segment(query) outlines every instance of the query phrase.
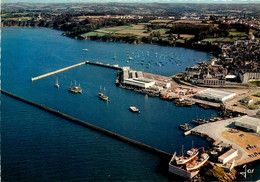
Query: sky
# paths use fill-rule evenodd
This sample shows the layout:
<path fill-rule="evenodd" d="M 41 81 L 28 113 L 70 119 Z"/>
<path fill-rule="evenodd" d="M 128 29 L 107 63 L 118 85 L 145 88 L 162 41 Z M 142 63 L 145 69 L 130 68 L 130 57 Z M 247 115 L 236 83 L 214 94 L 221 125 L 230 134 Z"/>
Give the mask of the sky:
<path fill-rule="evenodd" d="M 260 0 L 2 0 L 2 3 L 17 3 L 21 2 L 34 3 L 69 3 L 71 2 L 76 3 L 78 2 L 83 3 L 96 3 L 109 2 L 128 3 L 260 3 Z"/>

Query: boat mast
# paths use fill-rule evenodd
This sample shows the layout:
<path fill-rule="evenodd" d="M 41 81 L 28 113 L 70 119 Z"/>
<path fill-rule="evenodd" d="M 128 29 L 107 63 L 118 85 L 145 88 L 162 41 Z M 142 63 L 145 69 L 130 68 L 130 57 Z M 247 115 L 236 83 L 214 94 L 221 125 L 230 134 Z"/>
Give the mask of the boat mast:
<path fill-rule="evenodd" d="M 184 152 L 183 151 L 184 145 L 182 145 L 182 157 L 184 154 L 183 155 Z"/>

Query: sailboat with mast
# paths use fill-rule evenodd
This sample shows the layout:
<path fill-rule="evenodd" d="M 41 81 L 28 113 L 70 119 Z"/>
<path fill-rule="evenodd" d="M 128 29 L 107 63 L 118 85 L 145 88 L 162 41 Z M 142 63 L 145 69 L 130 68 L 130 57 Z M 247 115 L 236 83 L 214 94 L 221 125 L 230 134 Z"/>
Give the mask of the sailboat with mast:
<path fill-rule="evenodd" d="M 76 86 L 72 87 L 72 82 L 71 85 L 68 89 L 68 91 L 76 94 L 79 93 L 81 94 L 82 92 L 82 90 L 79 83 L 78 87 L 75 80 L 75 85 Z"/>
<path fill-rule="evenodd" d="M 98 95 L 100 99 L 108 102 L 109 102 L 108 98 L 109 100 L 108 95 L 107 97 L 105 93 L 105 89 L 104 87 L 104 92 L 102 92 L 101 86 L 100 88 L 100 93 Z"/>
<path fill-rule="evenodd" d="M 56 79 L 55 87 L 58 88 L 59 88 L 59 86 L 58 79 Z"/>

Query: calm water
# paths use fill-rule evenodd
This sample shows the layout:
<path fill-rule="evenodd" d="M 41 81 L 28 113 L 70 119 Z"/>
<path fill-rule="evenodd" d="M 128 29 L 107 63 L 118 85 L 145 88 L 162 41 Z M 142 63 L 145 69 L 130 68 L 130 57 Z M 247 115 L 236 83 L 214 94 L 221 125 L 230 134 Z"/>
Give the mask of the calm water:
<path fill-rule="evenodd" d="M 90 41 L 81 41 L 60 36 L 61 32 L 50 29 L 16 28 L 2 28 L 2 89 L 37 103 L 42 104 L 88 122 L 171 153 L 175 151 L 179 152 L 182 144 L 185 144 L 185 149 L 189 149 L 193 139 L 196 146 L 208 146 L 207 142 L 201 138 L 193 136 L 183 137 L 182 133 L 178 128 L 179 124 L 190 121 L 194 118 L 199 117 L 207 118 L 218 113 L 213 110 L 204 110 L 198 107 L 186 108 L 176 107 L 172 102 L 164 102 L 157 98 L 149 98 L 134 92 L 116 87 L 115 82 L 117 72 L 106 68 L 84 65 L 31 83 L 30 78 L 80 62 L 88 60 L 120 65 L 121 66 L 128 66 L 135 69 L 169 76 L 182 71 L 185 67 L 208 59 L 210 55 L 202 52 L 181 48 L 164 47 L 153 45 L 136 45 L 121 43 Z M 2 118 L 5 122 L 2 126 L 2 158 L 3 169 L 6 168 L 6 179 L 11 180 L 10 172 L 16 169 L 16 162 L 25 170 L 20 171 L 18 179 L 33 180 L 36 176 L 43 180 L 50 179 L 67 179 L 62 177 L 72 176 L 72 179 L 86 180 L 106 179 L 110 172 L 117 176 L 113 178 L 119 180 L 123 177 L 134 180 L 139 179 L 168 179 L 156 170 L 160 162 L 157 157 L 139 150 L 135 148 L 90 131 L 75 124 L 70 123 L 40 111 L 36 111 L 29 106 L 24 110 L 24 104 L 19 104 L 15 101 L 4 97 L 2 103 L 4 107 Z M 75 79 L 81 86 L 83 90 L 82 96 L 69 93 L 67 89 Z M 100 90 L 100 86 L 104 87 L 112 103 L 107 103 L 99 99 L 97 95 Z M 124 153 L 133 164 L 125 164 L 134 167 L 133 171 L 128 171 L 124 162 L 115 163 L 115 160 L 126 161 Z M 141 109 L 141 114 L 131 113 L 128 108 L 131 104 Z M 61 87 L 57 90 L 54 85 L 57 78 Z M 150 60 L 150 69 L 145 67 Z M 92 172 L 78 173 L 76 171 L 88 171 Z M 39 171 L 45 172 L 40 176 L 38 176 Z M 140 65 L 141 60 L 144 59 L 144 65 Z M 157 66 L 155 62 L 161 63 L 161 67 Z M 33 173 L 30 177 L 24 173 Z M 57 170 L 57 177 L 52 177 Z M 26 133 L 19 131 L 26 129 Z M 86 48 L 90 51 L 81 51 Z M 124 146 L 127 150 L 122 152 Z M 4 160 L 5 156 L 9 160 Z M 90 158 L 93 162 L 89 163 Z"/>

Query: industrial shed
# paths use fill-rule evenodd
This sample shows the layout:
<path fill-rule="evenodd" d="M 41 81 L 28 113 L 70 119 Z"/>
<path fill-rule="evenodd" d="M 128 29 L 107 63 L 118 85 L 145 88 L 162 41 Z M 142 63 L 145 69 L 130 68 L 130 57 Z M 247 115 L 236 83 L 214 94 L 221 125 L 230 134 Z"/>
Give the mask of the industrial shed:
<path fill-rule="evenodd" d="M 231 92 L 220 90 L 208 88 L 209 89 L 206 89 L 197 93 L 195 96 L 195 97 L 200 99 L 205 100 L 216 102 L 224 102 L 232 98 L 237 94 L 233 92 Z"/>
<path fill-rule="evenodd" d="M 238 156 L 238 151 L 234 149 L 230 149 L 230 150 L 218 157 L 218 161 L 223 164 L 224 164 Z"/>
<path fill-rule="evenodd" d="M 238 127 L 251 131 L 255 132 L 256 133 L 260 133 L 260 119 L 255 117 L 244 116 L 239 119 L 240 120 L 235 121 L 235 126 Z"/>

